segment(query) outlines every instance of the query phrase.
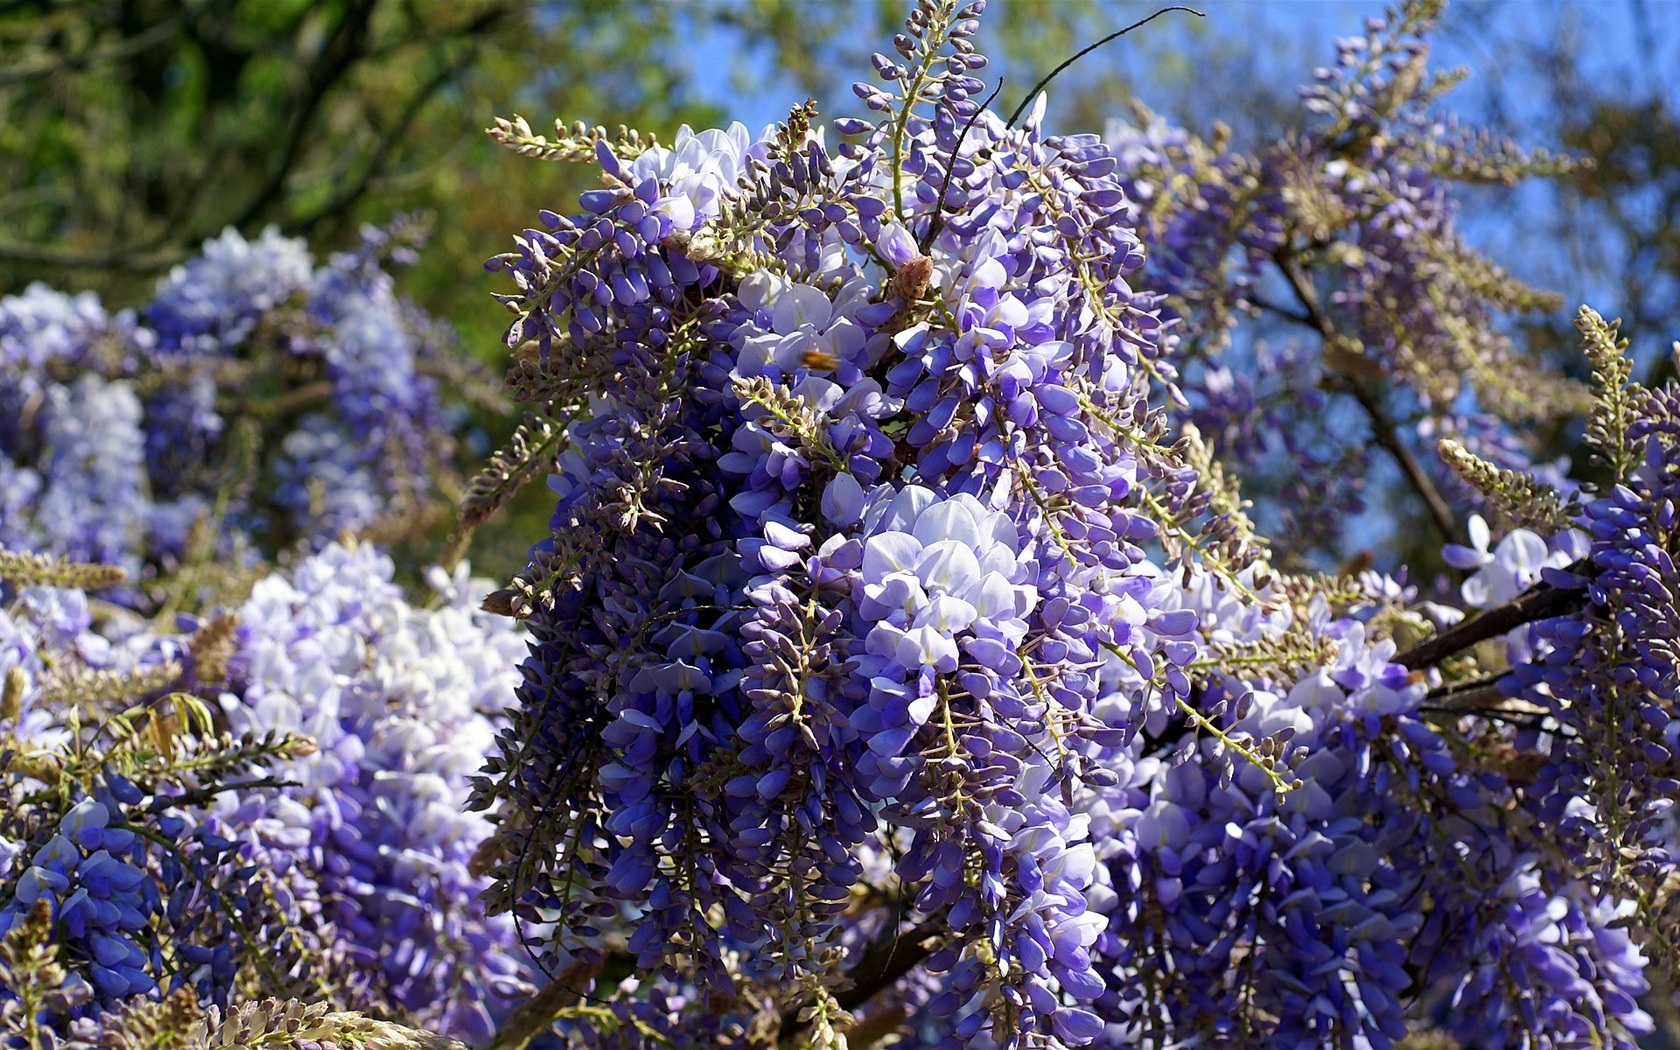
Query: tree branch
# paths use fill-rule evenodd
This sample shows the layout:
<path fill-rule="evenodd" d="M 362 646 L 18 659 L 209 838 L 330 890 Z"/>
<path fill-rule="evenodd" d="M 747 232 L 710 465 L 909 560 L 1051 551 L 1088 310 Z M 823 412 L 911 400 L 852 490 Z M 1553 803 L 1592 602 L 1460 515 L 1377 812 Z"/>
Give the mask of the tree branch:
<path fill-rule="evenodd" d="M 850 1011 L 866 1003 L 884 989 L 892 985 L 926 959 L 934 949 L 929 944 L 950 933 L 943 911 L 909 932 L 900 934 L 895 928 L 871 944 L 864 952 L 857 965 L 845 973 L 852 985 L 836 994 L 835 999 L 841 1008 Z M 797 1020 L 798 1010 L 791 1010 L 782 1015 L 780 1041 L 788 1038 L 803 1026 Z"/>
<path fill-rule="evenodd" d="M 1394 422 L 1388 417 L 1386 409 L 1377 397 L 1350 377 L 1346 384 L 1349 391 L 1370 419 L 1375 440 L 1394 459 L 1413 488 L 1423 501 L 1435 528 L 1443 542 L 1451 542 L 1459 539 L 1452 510 L 1410 449 L 1398 439 Z"/>
<path fill-rule="evenodd" d="M 289 122 L 285 139 L 263 185 L 238 215 L 227 224 L 243 230 L 260 215 L 283 186 L 290 175 L 312 119 L 331 89 L 348 71 L 365 45 L 363 41 L 377 0 L 357 0 L 334 27 L 318 51 L 308 71 L 303 90 Z"/>
<path fill-rule="evenodd" d="M 572 963 L 558 973 L 535 995 L 514 1009 L 503 1021 L 489 1050 L 512 1050 L 525 1047 L 536 1035 L 549 1027 L 562 1010 L 586 998 L 598 1002 L 582 990 L 599 975 L 604 966 L 601 960 Z"/>
<path fill-rule="evenodd" d="M 1283 318 L 1296 324 L 1312 328 L 1316 331 L 1317 327 L 1312 318 L 1305 313 L 1293 311 L 1280 304 L 1272 302 L 1258 294 L 1250 293 L 1247 297 L 1255 306 L 1264 311 Z"/>
<path fill-rule="evenodd" d="M 383 171 L 391 152 L 404 137 L 427 103 L 477 58 L 477 46 L 469 42 L 463 54 L 452 62 L 445 63 L 433 77 L 416 90 L 393 125 L 380 139 L 363 169 L 354 181 L 346 185 L 328 201 L 309 215 L 293 219 L 284 224 L 283 229 L 290 234 L 306 233 L 320 223 L 348 209 L 364 194 Z M 498 6 L 487 10 L 461 30 L 468 40 L 492 27 L 512 11 L 508 7 Z"/>
<path fill-rule="evenodd" d="M 1344 376 L 1343 386 L 1355 399 L 1369 419 L 1375 440 L 1395 461 L 1411 486 L 1423 501 L 1432 522 L 1444 543 L 1458 539 L 1454 516 L 1450 507 L 1412 452 L 1397 436 L 1396 426 L 1379 397 L 1368 390 L 1353 376 Z M 1274 252 L 1273 258 L 1290 285 L 1305 315 L 1301 320 L 1319 333 L 1327 348 L 1335 344 L 1338 335 L 1327 314 L 1323 311 L 1315 289 L 1301 269 L 1297 258 L 1287 245 Z"/>
<path fill-rule="evenodd" d="M 1563 615 L 1585 603 L 1585 589 L 1564 589 L 1540 582 L 1509 602 L 1487 609 L 1396 656 L 1393 661 L 1413 670 L 1432 667 L 1447 657 L 1530 622 Z M 1563 571 L 1578 575 L 1586 566 L 1587 559 L 1583 558 Z"/>

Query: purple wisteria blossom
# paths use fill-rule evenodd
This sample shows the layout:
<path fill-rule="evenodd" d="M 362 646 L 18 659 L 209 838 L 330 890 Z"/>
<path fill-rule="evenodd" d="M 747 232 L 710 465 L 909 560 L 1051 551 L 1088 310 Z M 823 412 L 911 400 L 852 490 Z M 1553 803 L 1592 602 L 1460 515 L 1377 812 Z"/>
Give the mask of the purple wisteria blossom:
<path fill-rule="evenodd" d="M 1427 36 L 1441 5 L 1411 2 L 1367 21 L 1364 33 L 1337 40 L 1335 57 L 1302 89 L 1299 119 L 1253 151 L 1237 149 L 1224 128 L 1206 141 L 1143 110 L 1110 124 L 1106 137 L 1123 161 L 1122 177 L 1149 257 L 1142 283 L 1163 293 L 1183 346 L 1179 356 L 1192 420 L 1251 485 L 1258 519 L 1294 552 L 1345 553 L 1342 523 L 1367 510 L 1367 481 L 1384 458 L 1398 470 L 1442 541 L 1458 536 L 1455 519 L 1482 502 L 1433 452 L 1436 441 L 1449 437 L 1502 468 L 1527 469 L 1534 453 L 1531 422 L 1563 418 L 1585 408 L 1585 390 L 1536 366 L 1534 355 L 1518 350 L 1507 315 L 1556 308 L 1556 297 L 1524 284 L 1469 246 L 1461 229 L 1460 185 L 1556 174 L 1570 166 L 1542 150 L 1531 153 L 1464 128 L 1439 103 L 1454 78 L 1429 70 Z"/>
<path fill-rule="evenodd" d="M 484 763 L 515 682 L 523 644 L 511 625 L 470 607 L 486 582 L 433 570 L 434 601 L 411 605 L 391 580 L 393 563 L 373 547 L 332 545 L 288 571 L 261 579 L 245 604 L 227 613 L 229 651 L 212 671 L 194 644 L 208 623 L 182 615 L 178 634 L 108 611 L 98 626 L 82 590 L 26 586 L 0 615 L 0 753 L 8 756 L 0 813 L 0 937 L 17 927 L 39 901 L 49 904 L 54 948 L 67 967 L 66 1018 L 83 1018 L 183 989 L 222 1007 L 255 979 L 328 997 L 339 1005 L 397 1017 L 483 1046 L 512 1005 L 535 990 L 509 916 L 486 916 L 472 859 L 492 826 L 465 806 L 470 775 Z M 198 689 L 219 701 L 218 724 L 180 724 L 175 737 L 131 736 L 141 711 L 184 710 L 168 687 Z M 85 716 L 68 713 L 61 698 L 66 689 L 115 691 L 126 679 L 143 702 L 102 712 L 92 697 Z M 61 780 L 63 769 L 103 744 L 109 748 L 85 784 Z M 222 783 L 204 780 L 221 762 L 234 772 Z M 0 999 L 12 993 L 0 971 Z"/>
<path fill-rule="evenodd" d="M 230 726 L 244 733 L 297 732 L 314 740 L 315 753 L 275 767 L 273 774 L 298 786 L 286 793 L 222 797 L 206 818 L 218 836 L 248 840 L 257 851 L 292 854 L 306 873 L 348 965 L 370 1000 L 477 1043 L 489 1041 L 496 1013 L 530 990 L 509 916 L 486 917 L 476 898 L 485 881 L 468 872 L 471 857 L 491 828 L 483 816 L 463 811 L 469 777 L 492 750 L 498 712 L 511 695 L 522 645 L 511 627 L 467 606 L 474 588 L 467 578 L 439 576 L 444 604 L 434 610 L 411 607 L 391 582 L 392 562 L 370 545 L 347 548 L 334 543 L 290 573 L 261 580 L 238 613 L 241 625 L 223 705 Z"/>
<path fill-rule="evenodd" d="M 434 476 L 448 464 L 451 424 L 430 369 L 448 335 L 400 298 L 383 264 L 408 257 L 414 231 L 401 221 L 388 230 L 368 229 L 357 248 L 316 267 L 304 243 L 271 229 L 252 241 L 230 229 L 163 279 L 143 310 L 108 313 L 90 293 L 72 297 L 38 286 L 0 301 L 0 357 L 9 377 L 0 394 L 0 545 L 125 566 L 135 576 L 172 571 L 186 558 L 203 557 L 194 534 L 209 530 L 211 554 L 227 556 L 237 548 L 276 549 L 300 540 L 311 546 L 424 509 Z M 313 370 L 323 390 L 285 411 L 271 411 L 253 391 L 302 384 Z M 144 606 L 143 589 L 112 596 Z M 217 529 L 240 542 L 215 543 Z"/>
<path fill-rule="evenodd" d="M 927 1 L 856 93 L 873 115 L 813 129 L 808 106 L 763 134 L 683 131 L 670 151 L 630 139 L 591 138 L 601 180 L 570 219 L 548 211 L 487 267 L 511 279 L 509 345 L 565 419 L 550 534 L 495 604 L 527 619 L 534 636 L 511 726 L 478 789 L 504 847 L 491 900 L 527 920 L 526 938 L 551 974 L 634 973 L 588 992 L 610 1002 L 611 1021 L 561 1023 L 573 1045 L 731 1040 L 762 1024 L 832 1042 L 875 997 L 918 1011 L 896 1027 L 903 1045 L 936 1047 L 1246 1045 L 1393 1047 L 1430 1005 L 1463 990 L 1463 1032 L 1496 1033 L 1514 1016 L 1539 1040 L 1592 1036 L 1621 1047 L 1650 1026 L 1637 1004 L 1642 960 L 1606 925 L 1621 905 L 1582 886 L 1561 858 L 1535 859 L 1505 815 L 1524 802 L 1523 787 L 1478 763 L 1434 700 L 1442 672 L 1412 667 L 1400 638 L 1453 628 L 1463 617 L 1390 577 L 1317 584 L 1276 571 L 1199 433 L 1236 434 L 1263 411 L 1248 380 L 1215 363 L 1181 390 L 1177 339 L 1144 279 L 1147 239 L 1137 227 L 1142 145 L 1113 154 L 1094 137 L 1044 134 L 1042 99 L 1018 127 L 981 108 L 971 36 L 982 5 Z M 1514 531 L 1496 547 L 1478 518 L 1472 548 L 1454 549 L 1469 605 L 1508 603 L 1580 554 L 1574 539 Z M 1528 894 L 1526 878 L 1556 889 L 1540 906 L 1568 945 L 1532 961 L 1538 975 L 1569 965 L 1599 998 L 1565 1002 L 1567 980 L 1537 994 L 1485 984 L 1476 952 L 1529 938 L 1493 902 Z M 1440 189 L 1390 164 L 1417 213 L 1451 224 Z M 1398 211 L 1369 229 L 1372 257 L 1405 241 Z M 1316 385 L 1327 366 L 1288 348 L 1268 358 Z M 1282 223 L 1243 228 L 1246 251 L 1282 243 Z M 1185 252 L 1235 250 L 1175 226 Z M 873 970 L 905 944 L 907 964 Z M 1358 312 L 1353 286 L 1331 307 Z"/>
<path fill-rule="evenodd" d="M 818 127 L 811 102 L 764 131 L 680 129 L 671 143 L 583 128 L 552 142 L 507 119 L 492 134 L 517 150 L 593 165 L 576 207 L 544 211 L 485 267 L 506 282 L 508 391 L 528 408 L 520 432 L 470 484 L 453 550 L 528 477 L 548 475 L 549 527 L 505 586 L 433 567 L 427 597 L 404 595 L 393 558 L 368 538 L 418 519 L 448 421 L 441 331 L 400 298 L 386 265 L 412 257 L 412 229 L 402 220 L 318 264 L 300 241 L 228 232 L 169 275 L 137 313 L 37 288 L 1 302 L 0 509 L 0 1048 L 38 1050 L 108 1044 L 653 1047 L 958 1050 L 1639 1046 L 1680 974 L 1680 720 L 1680 385 L 1639 387 L 1612 324 L 1582 311 L 1592 389 L 1543 382 L 1492 320 L 1540 301 L 1460 243 L 1452 178 L 1502 178 L 1538 168 L 1434 120 L 1421 36 L 1435 8 L 1419 0 L 1346 42 L 1306 98 L 1314 123 L 1250 156 L 1150 120 L 1101 138 L 1049 133 L 1045 95 L 993 113 L 974 42 L 985 0 L 920 0 L 869 80 L 853 86 L 864 113 Z M 1447 575 L 1426 591 L 1405 571 L 1308 572 L 1368 493 L 1342 476 L 1391 457 L 1441 532 Z M 1527 467 L 1523 427 L 1581 400 L 1592 482 Z M 1256 311 L 1311 328 L 1311 342 L 1233 338 Z M 1237 474 L 1286 503 L 1253 519 Z"/>

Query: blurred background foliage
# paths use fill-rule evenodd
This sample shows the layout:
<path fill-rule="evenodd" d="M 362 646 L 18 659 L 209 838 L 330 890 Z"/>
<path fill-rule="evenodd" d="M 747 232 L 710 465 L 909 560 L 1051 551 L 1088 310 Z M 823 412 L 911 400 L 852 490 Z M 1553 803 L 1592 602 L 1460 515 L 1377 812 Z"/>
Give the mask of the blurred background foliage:
<path fill-rule="evenodd" d="M 583 169 L 519 159 L 495 147 L 482 132 L 495 115 L 524 114 L 539 131 L 555 117 L 635 127 L 667 138 L 681 122 L 702 126 L 740 115 L 755 129 L 807 93 L 830 115 L 858 110 L 848 87 L 904 16 L 900 0 L 541 0 L 0 0 L 0 295 L 39 280 L 65 290 L 93 289 L 113 308 L 143 302 L 159 275 L 230 224 L 249 236 L 269 225 L 308 238 L 317 255 L 350 244 L 362 224 L 417 210 L 435 219 L 432 240 L 400 282 L 405 292 L 458 329 L 467 352 L 498 363 L 503 318 L 479 265 L 545 207 L 567 212 L 588 175 Z M 1447 9 L 1436 62 L 1471 64 L 1475 75 L 1447 101 L 1456 112 L 1526 146 L 1561 147 L 1593 162 L 1574 176 L 1477 191 L 1465 211 L 1478 246 L 1528 280 L 1565 292 L 1566 310 L 1526 322 L 1523 335 L 1537 354 L 1553 356 L 1576 343 L 1567 319 L 1579 299 L 1624 318 L 1648 383 L 1662 378 L 1680 312 L 1680 4 L 1625 0 L 1569 4 L 1465 1 Z M 1238 145 L 1275 138 L 1301 114 L 1294 91 L 1378 3 L 1214 3 L 1201 20 L 1177 14 L 1089 57 L 1057 81 L 1050 121 L 1058 130 L 1099 130 L 1135 97 L 1202 135 L 1220 118 Z M 1008 109 L 1040 75 L 1083 46 L 1155 9 L 1129 0 L 996 0 L 984 39 Z M 523 537 L 544 534 L 545 490 L 534 486 L 503 523 L 481 531 L 473 557 L 492 574 L 518 567 Z M 506 436 L 516 419 L 481 419 L 485 450 Z M 1576 432 L 1547 434 L 1545 455 L 1572 454 Z"/>

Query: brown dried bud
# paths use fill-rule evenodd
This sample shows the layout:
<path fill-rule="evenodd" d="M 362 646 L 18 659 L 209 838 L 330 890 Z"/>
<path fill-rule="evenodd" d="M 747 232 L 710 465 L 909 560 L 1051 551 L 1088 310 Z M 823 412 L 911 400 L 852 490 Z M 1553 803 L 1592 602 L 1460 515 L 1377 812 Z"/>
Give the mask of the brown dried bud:
<path fill-rule="evenodd" d="M 927 289 L 933 270 L 933 262 L 929 257 L 918 255 L 907 261 L 894 272 L 888 284 L 886 292 L 888 298 L 896 298 L 908 303 L 918 300 Z"/>
<path fill-rule="evenodd" d="M 28 679 L 20 666 L 14 666 L 8 670 L 3 683 L 0 687 L 0 722 L 14 721 L 21 715 L 21 698 Z"/>
<path fill-rule="evenodd" d="M 492 614 L 522 619 L 528 617 L 531 611 L 528 597 L 521 589 L 514 587 L 505 587 L 492 592 L 486 596 L 481 605 L 483 610 Z"/>
<path fill-rule="evenodd" d="M 918 255 L 907 261 L 894 272 L 884 291 L 886 300 L 898 300 L 900 305 L 883 326 L 884 330 L 891 333 L 902 331 L 918 323 L 928 315 L 929 307 L 919 301 L 927 290 L 932 276 L 933 264 L 930 258 Z"/>

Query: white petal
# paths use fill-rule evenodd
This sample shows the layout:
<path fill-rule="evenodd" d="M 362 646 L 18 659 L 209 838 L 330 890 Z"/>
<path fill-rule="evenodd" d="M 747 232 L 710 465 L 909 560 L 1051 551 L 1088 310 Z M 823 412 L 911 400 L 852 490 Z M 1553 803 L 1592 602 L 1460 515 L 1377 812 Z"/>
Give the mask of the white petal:
<path fill-rule="evenodd" d="M 1468 524 L 1468 532 L 1472 547 L 1481 553 L 1488 550 L 1491 537 L 1489 528 L 1485 520 L 1478 514 L 1473 514 L 1470 518 Z"/>

